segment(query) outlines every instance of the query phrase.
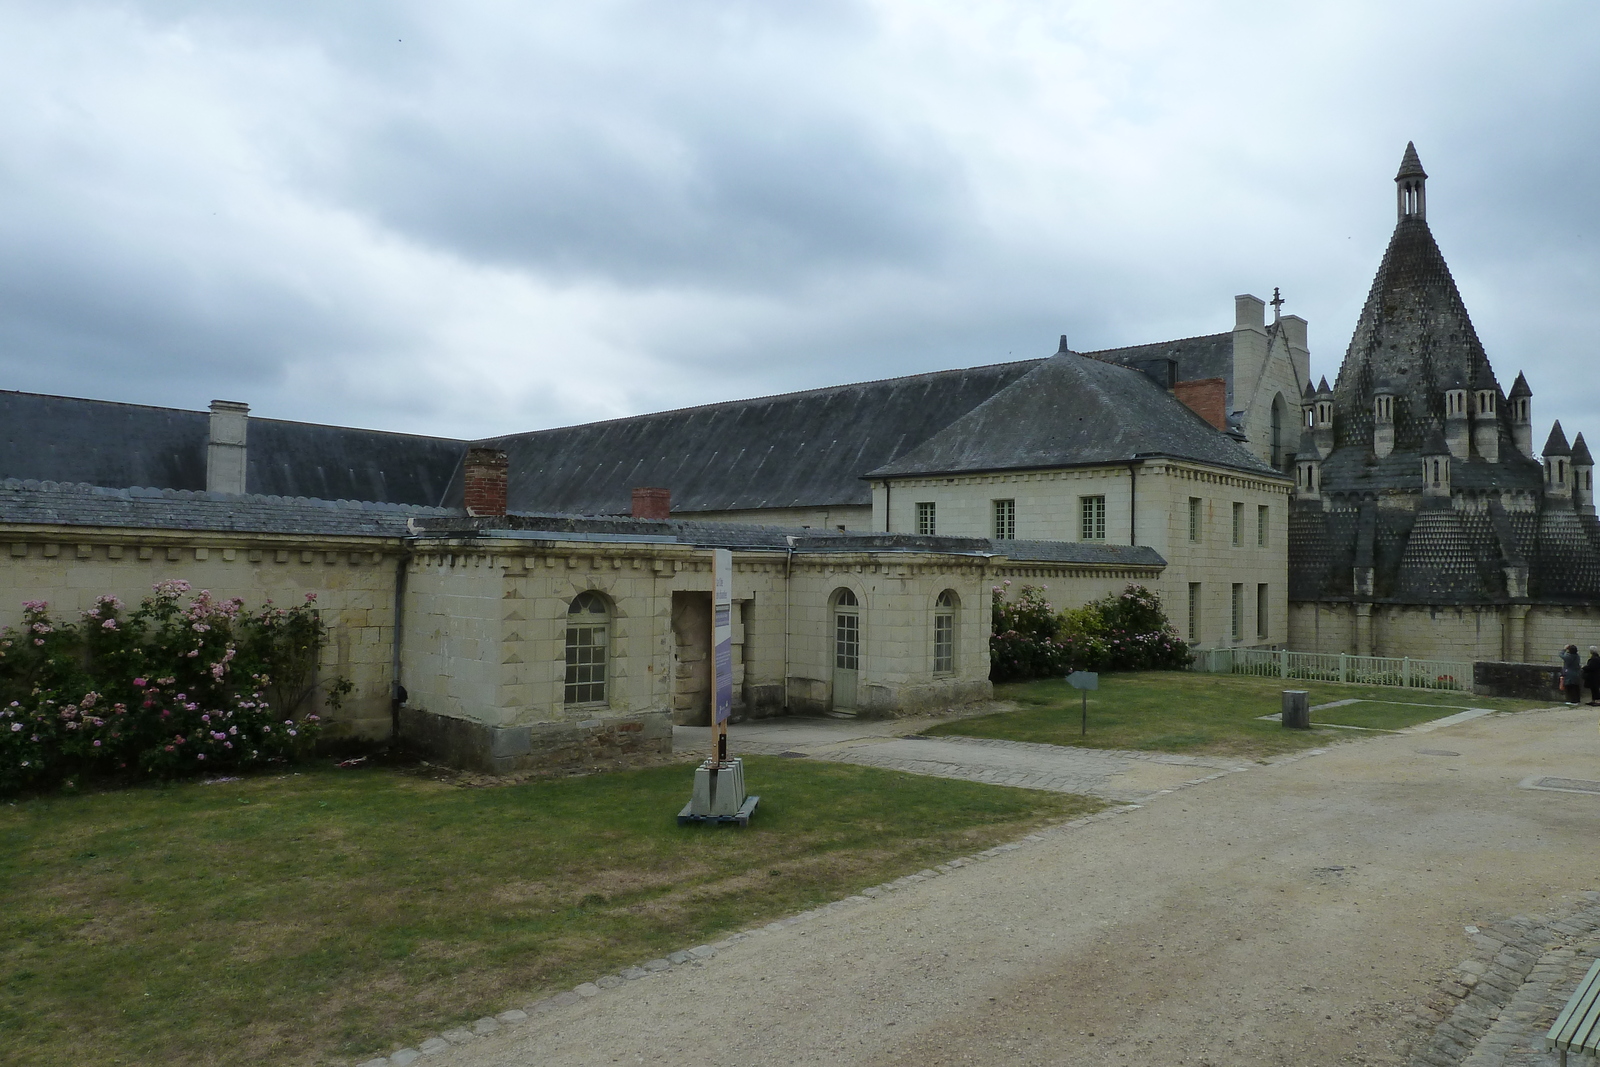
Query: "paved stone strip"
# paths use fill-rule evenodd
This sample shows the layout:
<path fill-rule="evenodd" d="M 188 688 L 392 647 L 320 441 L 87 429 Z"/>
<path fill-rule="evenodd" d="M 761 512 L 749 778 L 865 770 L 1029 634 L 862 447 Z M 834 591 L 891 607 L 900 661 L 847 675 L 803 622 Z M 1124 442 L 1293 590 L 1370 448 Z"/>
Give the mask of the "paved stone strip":
<path fill-rule="evenodd" d="M 1484 928 L 1467 927 L 1477 951 L 1437 987 L 1412 1018 L 1428 1033 L 1409 1059 L 1410 1067 L 1544 1067 L 1557 1063 L 1555 1055 L 1543 1052 L 1543 1036 L 1600 950 L 1600 892 L 1587 892 L 1584 902 L 1573 908 L 1539 917 L 1517 916 Z"/>

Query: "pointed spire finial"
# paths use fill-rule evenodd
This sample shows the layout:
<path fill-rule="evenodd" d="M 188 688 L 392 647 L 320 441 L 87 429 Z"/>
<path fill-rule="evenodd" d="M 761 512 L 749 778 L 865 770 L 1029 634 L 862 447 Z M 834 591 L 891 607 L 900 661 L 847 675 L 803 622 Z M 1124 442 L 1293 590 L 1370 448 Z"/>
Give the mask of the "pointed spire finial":
<path fill-rule="evenodd" d="M 1274 295 L 1270 303 L 1274 310 L 1274 322 L 1280 321 L 1281 307 L 1285 302 L 1282 298 L 1280 288 L 1275 286 L 1273 291 Z"/>
<path fill-rule="evenodd" d="M 1414 177 L 1428 178 L 1421 164 L 1413 142 L 1408 141 L 1396 179 L 1398 181 L 1402 179 Z"/>

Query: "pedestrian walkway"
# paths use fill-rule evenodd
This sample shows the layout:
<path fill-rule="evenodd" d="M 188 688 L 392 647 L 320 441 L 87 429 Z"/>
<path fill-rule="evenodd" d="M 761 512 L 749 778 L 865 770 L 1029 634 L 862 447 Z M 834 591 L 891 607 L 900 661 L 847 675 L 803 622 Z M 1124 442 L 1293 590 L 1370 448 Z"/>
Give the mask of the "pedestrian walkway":
<path fill-rule="evenodd" d="M 1248 767 L 1246 760 L 1094 749 L 991 739 L 919 736 L 919 732 L 944 719 L 857 720 L 784 718 L 736 724 L 729 728 L 729 753 L 797 756 L 976 782 L 1094 796 L 1118 802 L 1136 802 L 1216 773 Z M 675 751 L 710 750 L 710 728 L 675 727 Z"/>

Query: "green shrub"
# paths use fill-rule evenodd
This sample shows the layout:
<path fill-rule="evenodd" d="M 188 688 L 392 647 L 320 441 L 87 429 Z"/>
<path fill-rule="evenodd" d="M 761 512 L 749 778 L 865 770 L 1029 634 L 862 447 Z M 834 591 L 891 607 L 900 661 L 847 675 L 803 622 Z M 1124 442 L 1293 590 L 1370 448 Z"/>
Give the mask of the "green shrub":
<path fill-rule="evenodd" d="M 181 777 L 297 758 L 305 753 L 321 727 L 318 715 L 302 710 L 315 688 L 315 665 L 327 633 L 315 608 L 315 593 L 291 609 L 267 604 L 255 613 L 244 612 L 241 599 L 219 601 L 204 590 L 184 601 L 188 583 L 168 579 L 129 614 L 115 596 L 101 596 L 78 622 L 58 622 L 43 601 L 25 602 L 23 627 L 0 632 L 0 792 L 46 787 L 84 775 Z M 326 685 L 327 699 L 334 708 L 352 686 L 340 678 Z"/>
<path fill-rule="evenodd" d="M 998 682 L 1061 676 L 1072 671 L 1182 669 L 1193 660 L 1192 653 L 1172 628 L 1155 593 L 1140 585 L 1130 585 L 1120 594 L 1113 594 L 1059 614 L 1054 611 L 1039 587 L 1023 586 L 1012 601 L 1005 600 L 1008 584 L 995 588 L 991 645 L 991 680 Z"/>

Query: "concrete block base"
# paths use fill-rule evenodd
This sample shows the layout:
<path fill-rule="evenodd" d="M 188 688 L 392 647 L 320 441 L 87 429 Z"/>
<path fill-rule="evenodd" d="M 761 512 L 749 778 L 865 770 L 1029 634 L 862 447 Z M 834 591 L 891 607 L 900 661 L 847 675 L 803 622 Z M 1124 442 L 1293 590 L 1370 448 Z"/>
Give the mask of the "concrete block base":
<path fill-rule="evenodd" d="M 663 754 L 671 752 L 672 726 L 669 714 L 663 710 L 597 717 L 576 722 L 535 724 L 496 728 L 479 722 L 436 714 L 420 708 L 404 708 L 401 712 L 401 745 L 410 751 L 450 767 L 495 775 L 565 765 L 588 765 L 635 754 Z"/>

